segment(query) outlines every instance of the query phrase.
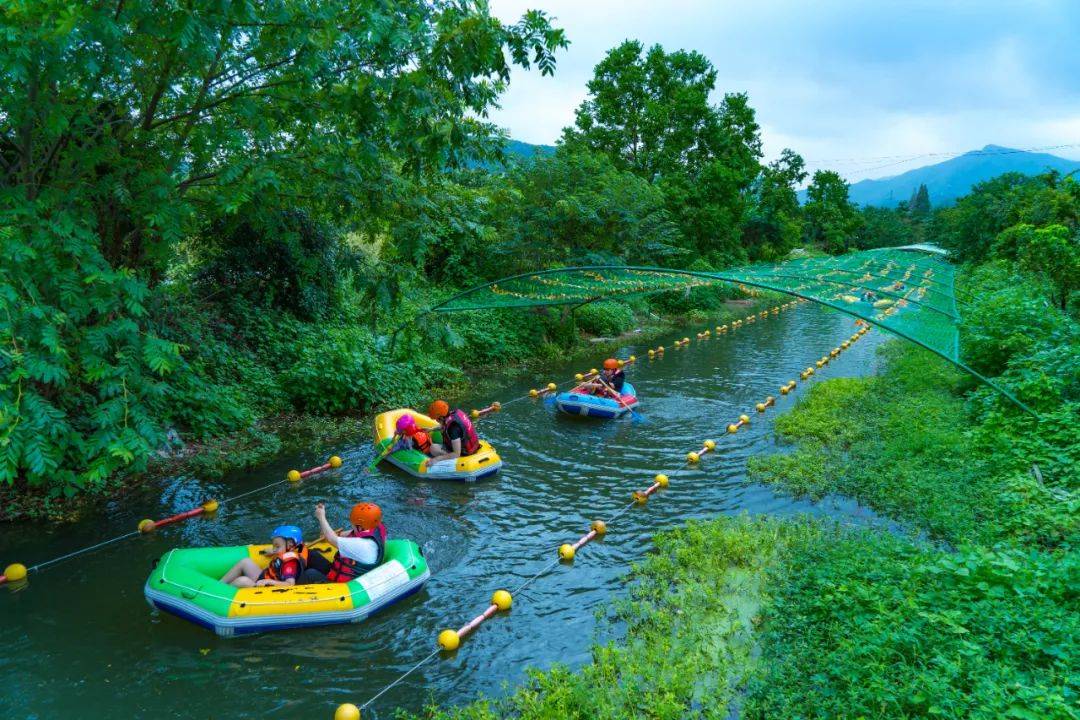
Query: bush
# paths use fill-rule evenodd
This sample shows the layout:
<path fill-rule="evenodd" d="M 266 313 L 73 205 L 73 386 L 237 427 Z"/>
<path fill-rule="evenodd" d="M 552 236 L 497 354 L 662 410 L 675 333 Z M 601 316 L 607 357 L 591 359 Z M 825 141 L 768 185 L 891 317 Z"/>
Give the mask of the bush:
<path fill-rule="evenodd" d="M 339 232 L 299 210 L 264 211 L 249 206 L 239 213 L 216 220 L 193 241 L 198 268 L 194 279 L 205 295 L 224 307 L 242 311 L 236 300 L 243 300 L 257 307 L 283 310 L 305 319 L 324 317 L 328 311 L 340 304 L 339 279 L 347 276 L 357 261 L 347 249 Z"/>
<path fill-rule="evenodd" d="M 1012 358 L 1032 354 L 1039 342 L 1050 342 L 1060 347 L 1067 328 L 1065 317 L 1048 303 L 1040 288 L 1016 275 L 1004 263 L 995 263 L 976 270 L 967 288 L 969 292 L 979 298 L 978 302 L 965 308 L 961 328 L 962 356 L 970 366 L 982 374 L 992 377 L 1003 373 Z"/>
<path fill-rule="evenodd" d="M 423 401 L 426 386 L 435 381 L 444 381 L 458 377 L 461 371 L 437 361 L 394 362 L 373 353 L 374 338 L 368 329 L 348 327 L 325 329 L 316 342 L 298 341 L 289 355 L 295 360 L 284 373 L 283 382 L 298 409 L 330 414 L 416 405 Z"/>
<path fill-rule="evenodd" d="M 766 615 L 761 671 L 749 687 L 749 698 L 742 715 L 747 718 L 925 717 L 966 718 L 1073 719 L 1078 687 L 1071 666 L 1080 652 L 1080 614 L 1075 613 L 1080 557 L 1014 549 L 968 549 L 952 554 L 912 546 L 908 541 L 883 534 L 866 533 L 800 544 L 787 563 L 773 567 L 768 585 L 775 601 Z"/>
<path fill-rule="evenodd" d="M 634 314 L 630 307 L 621 302 L 613 301 L 605 301 L 592 303 L 579 308 L 575 312 L 577 325 L 583 332 L 596 336 L 617 336 L 636 327 Z"/>

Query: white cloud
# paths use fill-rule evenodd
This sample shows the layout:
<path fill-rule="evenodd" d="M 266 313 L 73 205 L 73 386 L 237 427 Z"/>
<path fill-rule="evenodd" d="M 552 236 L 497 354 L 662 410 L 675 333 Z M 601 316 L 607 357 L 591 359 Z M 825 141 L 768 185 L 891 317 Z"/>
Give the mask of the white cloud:
<path fill-rule="evenodd" d="M 865 162 L 834 164 L 854 179 L 894 174 L 932 159 L 871 170 L 890 161 L 876 158 L 971 150 L 991 143 L 1021 148 L 1080 143 L 1080 54 L 1076 50 L 1074 31 L 1080 24 L 1080 2 L 1066 0 L 1023 3 L 966 1 L 949 4 L 924 0 L 899 5 L 882 2 L 786 2 L 762 0 L 752 3 L 688 1 L 661 3 L 643 1 L 535 2 L 493 0 L 492 11 L 504 21 L 514 21 L 530 6 L 548 11 L 566 31 L 572 47 L 560 55 L 555 78 L 517 70 L 493 120 L 507 127 L 515 138 L 534 143 L 554 143 L 584 97 L 593 68 L 610 48 L 627 38 L 703 52 L 718 69 L 717 92 L 748 91 L 759 120 L 768 158 L 790 146 L 811 161 L 857 158 Z M 1054 151 L 1068 157 L 1080 157 L 1080 147 Z"/>

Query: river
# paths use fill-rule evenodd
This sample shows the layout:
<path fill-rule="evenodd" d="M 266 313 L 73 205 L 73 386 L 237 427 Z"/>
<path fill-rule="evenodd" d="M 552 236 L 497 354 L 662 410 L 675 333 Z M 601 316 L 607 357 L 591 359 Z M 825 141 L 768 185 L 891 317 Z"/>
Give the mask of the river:
<path fill-rule="evenodd" d="M 807 304 L 726 334 L 675 350 L 672 337 L 659 339 L 668 349 L 663 359 L 647 360 L 645 346 L 628 344 L 619 355 L 637 354 L 639 361 L 627 374 L 642 398 L 638 418 L 604 422 L 558 415 L 549 399 L 516 402 L 477 426 L 502 454 L 506 468 L 494 479 L 475 484 L 422 482 L 385 466 L 369 476 L 362 471 L 373 455 L 369 437 L 339 449 L 343 468 L 224 505 L 212 519 L 196 519 L 122 542 L 31 575 L 28 587 L 0 586 L 0 718 L 330 718 L 340 702 L 360 704 L 430 651 L 440 629 L 459 626 L 485 609 L 495 589 L 516 585 L 552 560 L 559 544 L 576 540 L 594 518 L 607 518 L 627 503 L 632 490 L 646 488 L 655 472 L 674 470 L 706 437 L 718 439 L 718 451 L 609 527 L 607 538 L 582 548 L 572 565 L 560 565 L 515 599 L 513 610 L 486 623 L 453 656 L 436 658 L 380 699 L 364 717 L 390 718 L 396 707 L 416 709 L 431 698 L 447 705 L 503 692 L 502 684 L 522 681 L 527 667 L 585 663 L 598 630 L 596 612 L 621 593 L 629 563 L 647 552 L 652 534 L 690 519 L 740 513 L 833 515 L 854 522 L 876 522 L 871 512 L 843 499 L 811 505 L 746 481 L 745 467 L 748 456 L 779 451 L 770 421 L 805 391 L 805 382 L 788 398 L 778 388 L 854 331 L 851 317 Z M 338 521 L 361 498 L 379 503 L 392 536 L 412 538 L 423 547 L 433 573 L 425 590 L 362 624 L 223 639 L 174 617 L 154 614 L 144 601 L 142 585 L 153 561 L 171 547 L 241 544 L 262 540 L 277 523 L 298 521 L 311 536 L 317 533 L 312 506 L 324 500 Z M 126 496 L 74 526 L 7 526 L 0 537 L 0 565 L 17 560 L 29 565 L 133 529 L 141 517 L 162 517 L 194 507 L 206 498 L 233 495 L 282 477 L 288 468 L 320 465 L 324 456 L 285 457 L 257 470 L 210 483 L 186 476 Z M 874 372 L 880 333 L 870 333 L 817 377 L 858 376 Z M 542 377 L 525 377 L 494 394 L 465 400 L 466 409 L 525 395 L 531 386 L 564 381 L 585 367 L 554 366 Z M 748 411 L 752 425 L 733 436 L 724 435 L 725 425 Z M 752 408 L 769 394 L 779 406 L 760 416 Z"/>

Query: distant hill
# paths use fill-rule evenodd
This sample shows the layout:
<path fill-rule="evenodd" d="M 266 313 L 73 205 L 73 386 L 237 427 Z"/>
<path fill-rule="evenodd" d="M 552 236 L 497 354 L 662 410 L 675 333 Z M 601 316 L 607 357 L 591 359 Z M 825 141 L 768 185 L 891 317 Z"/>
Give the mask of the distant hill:
<path fill-rule="evenodd" d="M 1052 168 L 1066 174 L 1080 168 L 1080 161 L 1070 160 L 1049 154 L 1017 150 L 994 145 L 988 145 L 980 150 L 975 150 L 943 162 L 914 169 L 892 177 L 860 181 L 850 185 L 850 198 L 855 204 L 894 207 L 900 202 L 909 200 L 920 184 L 926 184 L 932 206 L 948 205 L 969 192 L 973 185 L 1008 172 L 1017 172 L 1027 175 L 1041 174 Z M 805 190 L 799 192 L 800 200 L 805 201 Z"/>
<path fill-rule="evenodd" d="M 505 169 L 504 165 L 517 159 L 528 159 L 538 155 L 550 155 L 554 153 L 556 148 L 550 145 L 536 145 L 508 138 L 504 146 L 506 157 L 506 162 L 486 162 L 474 159 L 466 163 L 467 168 L 485 168 L 491 171 L 499 171 Z"/>
<path fill-rule="evenodd" d="M 550 155 L 554 153 L 556 148 L 550 145 L 535 145 L 516 140 L 511 139 L 506 142 L 505 150 L 508 155 L 516 155 L 526 158 L 530 158 L 537 154 L 544 155 Z"/>

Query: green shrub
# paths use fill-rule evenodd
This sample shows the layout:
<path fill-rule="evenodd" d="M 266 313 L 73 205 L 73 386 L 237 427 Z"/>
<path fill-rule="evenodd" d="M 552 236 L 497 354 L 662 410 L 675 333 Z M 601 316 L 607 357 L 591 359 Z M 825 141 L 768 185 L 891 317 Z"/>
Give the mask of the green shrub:
<path fill-rule="evenodd" d="M 760 671 L 751 684 L 742 716 L 752 720 L 770 718 L 904 717 L 1074 719 L 1078 687 L 1074 664 L 1080 652 L 1080 614 L 1075 612 L 1080 574 L 1080 556 L 1013 549 L 968 549 L 952 554 L 920 548 L 890 535 L 869 533 L 799 544 L 786 563 L 773 566 L 768 584 L 774 601 L 765 618 Z"/>
<path fill-rule="evenodd" d="M 621 302 L 613 301 L 591 303 L 579 308 L 575 311 L 577 326 L 586 333 L 597 336 L 617 336 L 634 328 L 635 324 L 634 314 L 630 307 Z"/>
<path fill-rule="evenodd" d="M 963 358 L 973 368 L 984 375 L 992 377 L 1001 374 L 1013 358 L 1031 355 L 1037 346 L 1048 341 L 1061 346 L 1068 327 L 1064 316 L 1049 304 L 1040 288 L 1016 275 L 1003 263 L 986 265 L 973 272 L 967 289 L 979 298 L 978 302 L 965 307 L 960 328 Z"/>
<path fill-rule="evenodd" d="M 631 573 L 630 598 L 614 604 L 611 620 L 626 628 L 626 641 L 593 647 L 592 662 L 576 673 L 559 664 L 545 672 L 531 671 L 527 682 L 512 695 L 496 701 L 480 701 L 458 709 L 443 710 L 434 705 L 411 717 L 415 720 L 493 720 L 511 717 L 520 720 L 634 720 L 645 717 L 655 720 L 726 717 L 753 648 L 751 633 L 760 605 L 764 571 L 795 537 L 817 534 L 812 526 L 765 519 L 754 520 L 723 518 L 708 522 L 690 522 L 686 527 L 657 534 L 654 549 Z"/>
<path fill-rule="evenodd" d="M 460 370 L 440 362 L 427 359 L 405 362 L 396 362 L 374 352 L 374 338 L 368 329 L 353 327 L 324 329 L 316 341 L 299 341 L 288 355 L 293 361 L 283 375 L 283 381 L 297 409 L 327 414 L 336 414 L 364 410 L 379 410 L 422 403 L 425 398 L 425 390 L 431 383 L 451 381 L 460 375 Z"/>
<path fill-rule="evenodd" d="M 341 233 L 303 211 L 295 210 L 263 210 L 256 206 L 249 206 L 237 214 L 226 216 L 215 221 L 194 239 L 196 270 L 193 279 L 202 292 L 224 307 L 233 309 L 234 315 L 243 313 L 242 301 L 260 307 L 284 310 L 307 319 L 323 317 L 341 302 L 340 282 L 358 262 L 345 244 Z"/>

